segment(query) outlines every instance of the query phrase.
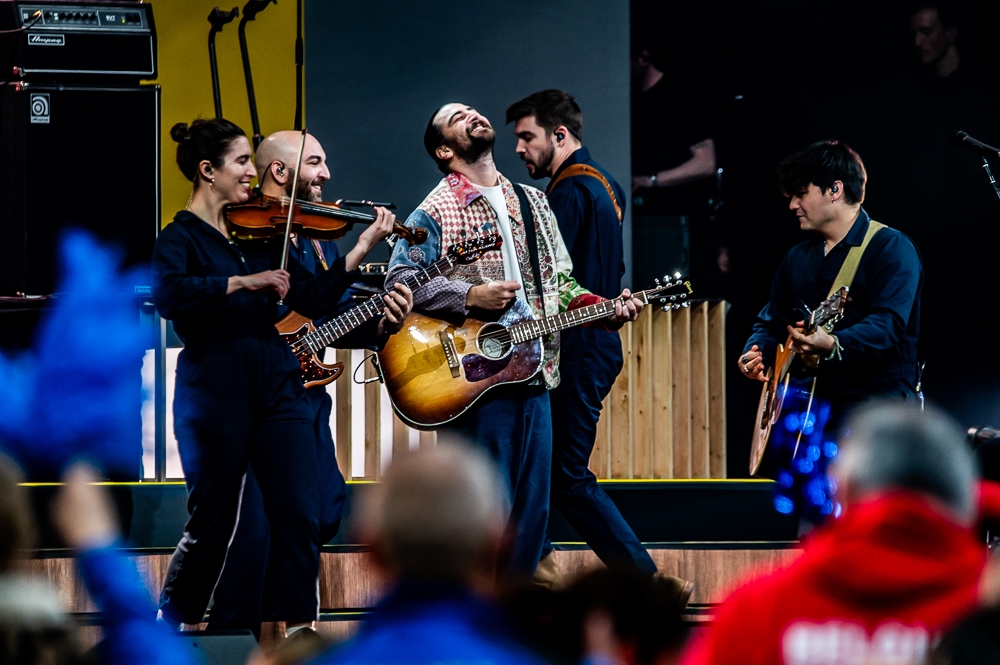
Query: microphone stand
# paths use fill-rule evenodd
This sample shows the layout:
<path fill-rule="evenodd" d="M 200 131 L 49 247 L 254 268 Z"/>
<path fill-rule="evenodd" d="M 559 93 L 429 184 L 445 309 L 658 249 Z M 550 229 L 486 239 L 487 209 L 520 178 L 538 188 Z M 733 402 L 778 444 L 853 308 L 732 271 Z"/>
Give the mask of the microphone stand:
<path fill-rule="evenodd" d="M 260 129 L 252 77 L 250 61 L 245 32 L 247 22 L 255 19 L 257 14 L 273 1 L 276 5 L 278 0 L 248 0 L 243 9 L 243 17 L 238 26 L 239 40 L 246 83 L 253 133 L 253 145 L 255 152 L 263 139 Z"/>
<path fill-rule="evenodd" d="M 216 6 L 208 16 L 211 27 L 208 38 L 208 45 L 216 118 L 222 118 L 221 97 L 216 55 L 215 38 L 216 34 L 222 31 L 224 25 L 233 21 L 239 14 L 238 6 L 227 12 L 222 11 Z"/>
<path fill-rule="evenodd" d="M 297 6 L 296 14 L 297 18 L 297 33 L 295 45 L 296 87 L 296 102 L 293 128 L 296 130 L 301 130 L 303 121 L 303 77 L 304 55 L 303 24 L 303 10 L 304 0 L 296 0 Z"/>
<path fill-rule="evenodd" d="M 982 167 L 988 178 L 996 194 L 1000 199 L 1000 187 L 998 184 L 991 171 L 989 163 L 985 155 L 981 156 L 983 162 Z"/>

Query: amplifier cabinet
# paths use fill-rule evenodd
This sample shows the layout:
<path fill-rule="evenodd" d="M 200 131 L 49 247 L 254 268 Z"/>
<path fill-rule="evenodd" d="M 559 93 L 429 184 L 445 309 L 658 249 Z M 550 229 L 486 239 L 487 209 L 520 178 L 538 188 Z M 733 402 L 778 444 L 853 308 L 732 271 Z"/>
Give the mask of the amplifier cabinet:
<path fill-rule="evenodd" d="M 153 79 L 157 74 L 156 36 L 151 6 L 147 3 L 105 1 L 73 3 L 36 0 L 21 2 L 0 2 L 0 29 L 9 33 L 0 35 L 0 80 L 65 81 L 98 77 L 136 82 L 140 79 Z"/>
<path fill-rule="evenodd" d="M 51 85 L 17 83 L 0 87 L 0 216 L 0 295 L 49 295 L 56 289 L 58 266 L 58 239 L 66 228 L 83 228 L 121 249 L 125 263 L 144 266 L 141 288 L 149 285 L 148 268 L 160 222 L 160 86 L 153 85 L 118 87 Z"/>

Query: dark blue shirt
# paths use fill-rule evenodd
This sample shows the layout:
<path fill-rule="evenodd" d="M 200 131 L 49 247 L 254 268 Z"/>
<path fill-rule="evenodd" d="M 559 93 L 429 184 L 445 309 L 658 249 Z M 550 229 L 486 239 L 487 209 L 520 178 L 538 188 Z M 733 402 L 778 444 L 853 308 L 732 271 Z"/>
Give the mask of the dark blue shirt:
<path fill-rule="evenodd" d="M 446 583 L 408 582 L 401 585 L 380 603 L 355 638 L 312 661 L 312 665 L 344 665 L 352 663 L 422 664 L 429 665 L 466 663 L 480 665 L 542 665 L 543 661 L 519 643 L 507 619 L 499 610 L 458 587 Z"/>
<path fill-rule="evenodd" d="M 579 284 L 591 292 L 609 299 L 618 296 L 621 291 L 621 279 L 624 273 L 622 226 L 608 192 L 599 179 L 585 174 L 564 179 L 546 193 L 556 218 L 558 227 L 573 262 L 573 276 Z M 608 181 L 614 190 L 623 215 L 627 199 L 625 192 L 609 173 L 591 158 L 586 148 L 580 148 L 567 157 L 553 176 L 553 180 L 572 164 L 586 164 L 598 170 Z"/>
<path fill-rule="evenodd" d="M 282 243 L 278 240 L 231 241 L 188 210 L 175 215 L 175 221 L 161 231 L 155 244 L 152 265 L 154 302 L 162 317 L 173 321 L 175 330 L 186 346 L 215 341 L 225 337 L 277 337 L 274 325 L 278 319 L 277 295 L 272 291 L 251 291 L 243 289 L 227 295 L 229 276 L 248 275 L 275 269 L 279 266 Z M 339 258 L 330 265 L 330 270 L 313 275 L 292 255 L 287 263 L 292 285 L 284 301 L 301 315 L 316 319 L 334 310 L 353 280 L 352 275 L 345 270 L 345 259 Z"/>
<path fill-rule="evenodd" d="M 878 394 L 911 395 L 915 385 L 923 268 L 916 249 L 907 236 L 891 228 L 884 228 L 875 235 L 862 257 L 849 292 L 850 299 L 844 310 L 844 317 L 834 330 L 843 350 L 841 360 L 821 361 L 818 368 L 817 394 L 835 402 L 853 402 Z M 818 234 L 795 246 L 786 254 L 773 281 L 770 300 L 758 315 L 752 335 L 744 348 L 744 353 L 755 344 L 762 349 L 767 367 L 773 366 L 776 346 L 788 338 L 787 326 L 805 318 L 796 308 L 815 308 L 825 299 L 851 247 L 862 245 L 871 218 L 861 208 L 858 218 L 845 238 L 824 256 L 824 239 Z"/>

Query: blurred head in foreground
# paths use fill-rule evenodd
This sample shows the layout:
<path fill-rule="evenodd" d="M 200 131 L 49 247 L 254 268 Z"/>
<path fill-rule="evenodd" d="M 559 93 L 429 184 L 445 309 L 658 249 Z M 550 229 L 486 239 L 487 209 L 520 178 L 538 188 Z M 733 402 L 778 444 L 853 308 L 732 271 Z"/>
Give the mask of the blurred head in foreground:
<path fill-rule="evenodd" d="M 963 430 L 950 418 L 933 407 L 921 412 L 915 404 L 896 402 L 874 402 L 855 411 L 849 420 L 839 455 L 831 471 L 838 485 L 837 496 L 845 506 L 899 490 L 916 492 L 931 500 L 961 524 L 971 526 L 976 517 L 975 489 L 977 474 L 973 452 L 966 443 Z"/>
<path fill-rule="evenodd" d="M 0 663 L 16 665 L 67 665 L 82 662 L 82 649 L 77 637 L 75 625 L 65 612 L 56 593 L 50 586 L 18 570 L 18 562 L 31 545 L 33 528 L 29 504 L 22 488 L 18 486 L 20 472 L 10 459 L 0 455 Z"/>
<path fill-rule="evenodd" d="M 505 524 L 504 495 L 497 471 L 486 456 L 466 446 L 444 443 L 435 448 L 409 454 L 394 462 L 375 491 L 367 510 L 362 537 L 371 544 L 380 563 L 396 578 L 451 582 L 472 586 L 490 585 L 495 576 L 496 560 L 502 544 Z"/>

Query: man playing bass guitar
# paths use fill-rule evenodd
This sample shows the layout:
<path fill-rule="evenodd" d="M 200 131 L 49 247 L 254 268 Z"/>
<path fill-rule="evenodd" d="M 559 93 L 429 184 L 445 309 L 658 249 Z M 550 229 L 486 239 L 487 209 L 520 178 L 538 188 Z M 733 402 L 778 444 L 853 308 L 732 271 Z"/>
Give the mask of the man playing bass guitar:
<path fill-rule="evenodd" d="M 400 241 L 392 254 L 387 285 L 431 264 L 445 247 L 489 233 L 498 233 L 505 239 L 500 252 L 489 252 L 475 264 L 457 268 L 450 279 L 439 277 L 428 282 L 415 296 L 415 309 L 442 318 L 465 318 L 472 311 L 498 313 L 508 307 L 516 297 L 527 303 L 536 319 L 604 299 L 585 291 L 571 276 L 572 263 L 545 195 L 535 188 L 515 185 L 498 173 L 492 156 L 496 133 L 488 120 L 468 105 L 451 102 L 434 111 L 424 133 L 425 148 L 445 177 L 407 220 L 406 226 L 428 228 L 428 242 L 419 246 Z M 517 534 L 505 571 L 529 578 L 536 570 L 545 538 L 548 516 L 552 438 L 551 414 L 548 391 L 559 384 L 558 333 L 543 338 L 541 370 L 529 381 L 493 387 L 469 409 L 445 427 L 488 451 L 509 483 L 512 522 Z M 643 304 L 626 290 L 615 306 L 615 315 L 605 321 L 615 328 L 636 317 Z"/>
<path fill-rule="evenodd" d="M 780 162 L 777 181 L 803 231 L 811 232 L 810 237 L 787 252 L 773 281 L 770 300 L 758 315 L 753 331 L 737 361 L 741 372 L 749 379 L 767 383 L 778 345 L 790 339 L 790 349 L 807 363 L 816 377 L 815 396 L 831 404 L 829 431 L 835 431 L 849 407 L 875 396 L 914 397 L 917 383 L 917 350 L 923 270 L 917 250 L 906 235 L 873 221 L 862 207 L 867 177 L 860 156 L 845 144 L 835 141 L 822 141 Z M 822 327 L 805 335 L 802 307 L 815 308 L 828 296 L 835 281 L 843 278 L 842 270 L 853 247 L 861 249 L 842 319 L 832 334 Z"/>

